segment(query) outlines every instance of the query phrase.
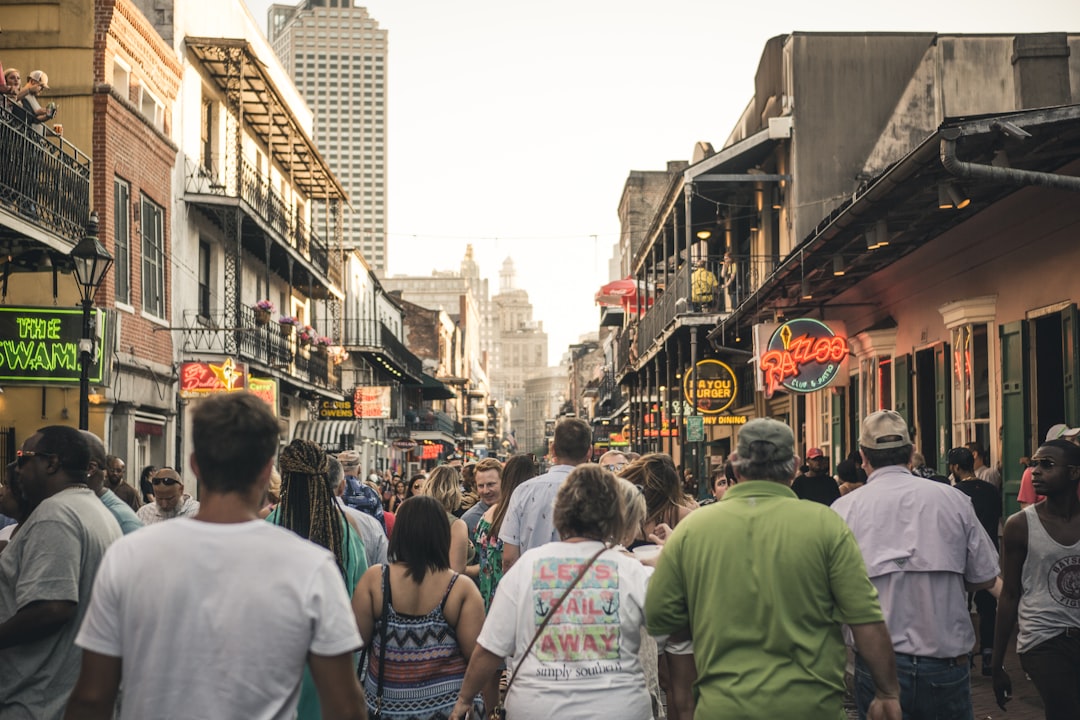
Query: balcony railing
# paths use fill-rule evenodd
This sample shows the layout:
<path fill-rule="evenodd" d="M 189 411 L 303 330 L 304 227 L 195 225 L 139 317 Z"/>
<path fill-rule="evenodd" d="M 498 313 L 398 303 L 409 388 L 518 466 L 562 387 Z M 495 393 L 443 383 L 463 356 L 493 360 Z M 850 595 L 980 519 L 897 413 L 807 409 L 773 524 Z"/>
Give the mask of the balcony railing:
<path fill-rule="evenodd" d="M 375 349 L 388 357 L 391 361 L 414 379 L 419 379 L 423 371 L 421 362 L 395 335 L 392 330 L 379 320 L 367 319 L 346 319 L 344 324 L 345 328 L 344 346 L 348 348 L 364 348 Z"/>
<path fill-rule="evenodd" d="M 0 205 L 34 225 L 75 244 L 82 239 L 90 212 L 91 161 L 84 153 L 43 124 L 29 122 L 26 112 L 5 97 L 0 102 Z"/>
<path fill-rule="evenodd" d="M 227 177 L 220 177 L 216 171 L 191 158 L 185 158 L 185 192 L 192 194 L 212 195 L 242 199 L 254 215 L 261 219 L 279 239 L 295 249 L 326 275 L 331 274 L 330 252 L 326 241 L 313 231 L 298 212 L 290 207 L 257 168 L 241 159 L 239 191 L 235 186 L 235 181 Z"/>
<path fill-rule="evenodd" d="M 442 432 L 449 435 L 461 435 L 463 428 L 462 424 L 454 420 L 451 416 L 444 412 L 440 411 L 434 411 L 429 408 L 424 408 L 419 411 L 416 422 L 411 427 L 412 430 L 423 431 L 433 431 Z"/>
<path fill-rule="evenodd" d="M 713 314 L 731 311 L 765 281 L 775 268 L 779 259 L 774 256 L 733 256 L 726 263 L 721 255 L 704 258 L 700 266 L 685 263 L 674 274 L 668 275 L 668 284 L 641 318 L 637 331 L 637 357 L 643 356 L 650 347 L 679 316 L 695 314 Z M 626 360 L 636 363 L 636 357 L 631 358 L 628 347 Z"/>
<path fill-rule="evenodd" d="M 341 389 L 341 377 L 327 353 L 312 346 L 302 346 L 292 328 L 271 320 L 263 324 L 254 310 L 246 306 L 240 308 L 238 326 L 228 327 L 225 311 L 212 311 L 210 317 L 200 316 L 197 311 L 185 310 L 182 350 L 187 353 L 208 352 L 225 354 L 235 352 L 240 359 L 278 370 L 315 386 L 332 389 Z"/>

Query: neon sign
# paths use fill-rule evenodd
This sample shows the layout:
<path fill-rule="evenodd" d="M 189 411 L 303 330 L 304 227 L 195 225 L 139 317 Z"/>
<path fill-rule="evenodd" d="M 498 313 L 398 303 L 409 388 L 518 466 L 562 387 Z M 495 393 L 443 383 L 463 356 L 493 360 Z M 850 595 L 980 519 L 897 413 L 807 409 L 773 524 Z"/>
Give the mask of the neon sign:
<path fill-rule="evenodd" d="M 194 398 L 216 393 L 246 390 L 246 375 L 245 366 L 241 363 L 236 363 L 231 357 L 227 357 L 220 365 L 196 362 L 184 363 L 180 371 L 180 396 L 184 398 Z"/>
<path fill-rule="evenodd" d="M 792 392 L 805 393 L 817 391 L 831 384 L 838 376 L 849 354 L 848 340 L 845 334 L 816 319 L 801 318 L 788 321 L 776 328 L 757 360 L 765 396 L 770 398 L 780 386 Z"/>
<path fill-rule="evenodd" d="M 79 341 L 82 336 L 82 309 L 21 307 L 2 307 L 0 311 L 0 380 L 5 382 L 16 381 L 56 384 L 77 384 L 80 380 L 80 364 Z M 102 352 L 102 338 L 106 337 L 107 314 L 99 309 L 92 309 L 96 320 L 97 336 L 89 370 L 90 383 L 102 383 L 105 373 Z"/>
<path fill-rule="evenodd" d="M 734 371 L 726 363 L 713 359 L 700 360 L 696 365 L 696 402 L 698 411 L 705 414 L 714 414 L 722 412 L 727 409 L 734 403 L 738 388 Z M 686 401 L 692 404 L 695 400 L 693 383 L 694 373 L 684 372 L 683 390 Z"/>

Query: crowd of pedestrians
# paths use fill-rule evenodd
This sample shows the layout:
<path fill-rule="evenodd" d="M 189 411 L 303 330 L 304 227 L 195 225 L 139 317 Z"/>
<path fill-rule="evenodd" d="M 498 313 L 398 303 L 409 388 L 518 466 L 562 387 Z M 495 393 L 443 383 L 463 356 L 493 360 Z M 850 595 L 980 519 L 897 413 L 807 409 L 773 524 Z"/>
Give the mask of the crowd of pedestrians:
<path fill-rule="evenodd" d="M 174 468 L 146 468 L 138 513 L 114 491 L 128 484 L 97 436 L 62 426 L 43 427 L 24 442 L 0 485 L 0 510 L 19 521 L 0 551 L 0 717 L 7 718 L 468 718 L 502 713 L 511 718 L 841 718 L 850 693 L 862 719 L 972 718 L 970 679 L 973 651 L 981 655 L 1002 706 L 1010 699 L 1011 679 L 1003 657 L 1015 631 L 1020 660 L 1053 720 L 1080 716 L 1080 446 L 1061 436 L 1048 439 L 1031 457 L 1032 490 L 1044 499 L 1004 522 L 1004 574 L 999 577 L 1000 496 L 975 447 L 956 447 L 947 454 L 952 485 L 922 475 L 904 419 L 889 410 L 873 413 L 862 422 L 858 465 L 850 458 L 833 480 L 820 452 L 801 475 L 792 429 L 774 419 L 753 419 L 739 430 L 736 451 L 710 480 L 711 501 L 695 502 L 669 455 L 610 452 L 591 463 L 592 429 L 582 420 L 567 418 L 555 427 L 551 469 L 540 476 L 531 455 L 466 464 L 458 457 L 406 482 L 360 475 L 358 453 L 333 455 L 311 442 L 296 439 L 279 451 L 277 422 L 260 399 L 239 392 L 202 401 L 193 414 L 191 466 L 200 497 L 194 502 Z M 970 617 L 971 602 L 979 611 L 978 634 Z"/>

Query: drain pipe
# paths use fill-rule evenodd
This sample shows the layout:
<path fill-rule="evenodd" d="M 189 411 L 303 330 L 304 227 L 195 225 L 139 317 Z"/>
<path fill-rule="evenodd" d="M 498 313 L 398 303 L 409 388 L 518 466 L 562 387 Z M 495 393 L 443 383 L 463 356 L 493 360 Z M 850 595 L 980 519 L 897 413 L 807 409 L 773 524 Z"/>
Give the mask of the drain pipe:
<path fill-rule="evenodd" d="M 1080 177 L 966 162 L 958 159 L 956 155 L 956 142 L 962 133 L 957 127 L 941 130 L 940 157 L 943 166 L 950 173 L 959 177 L 979 181 L 1001 184 L 1022 186 L 1035 185 L 1076 192 L 1080 192 Z"/>

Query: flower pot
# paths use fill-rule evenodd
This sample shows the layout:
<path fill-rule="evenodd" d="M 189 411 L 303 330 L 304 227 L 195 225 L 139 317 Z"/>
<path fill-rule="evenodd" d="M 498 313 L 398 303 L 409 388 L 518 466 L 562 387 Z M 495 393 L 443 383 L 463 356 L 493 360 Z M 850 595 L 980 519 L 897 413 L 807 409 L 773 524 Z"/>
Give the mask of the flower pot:
<path fill-rule="evenodd" d="M 271 316 L 270 311 L 256 308 L 254 310 L 254 319 L 257 326 L 264 326 L 269 323 Z"/>
<path fill-rule="evenodd" d="M 284 337 L 289 338 L 294 334 L 295 326 L 288 323 L 280 324 L 280 328 L 281 332 Z"/>

